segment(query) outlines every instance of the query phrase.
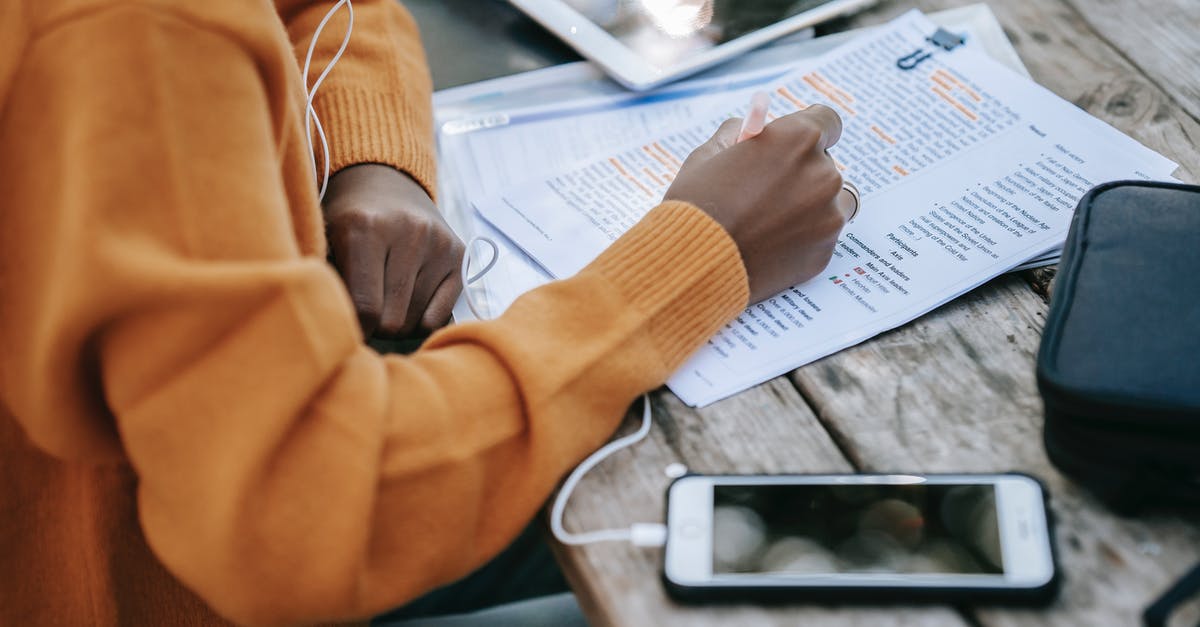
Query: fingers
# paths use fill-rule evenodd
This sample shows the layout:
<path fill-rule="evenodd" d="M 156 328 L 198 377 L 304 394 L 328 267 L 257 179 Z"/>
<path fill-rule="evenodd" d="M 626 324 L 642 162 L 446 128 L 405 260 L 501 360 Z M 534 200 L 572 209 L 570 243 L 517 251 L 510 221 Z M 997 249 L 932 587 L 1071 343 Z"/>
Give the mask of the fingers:
<path fill-rule="evenodd" d="M 815 104 L 805 109 L 783 116 L 767 126 L 766 130 L 780 137 L 787 137 L 787 141 L 795 143 L 807 150 L 814 147 L 817 151 L 824 151 L 836 144 L 840 138 L 842 130 L 841 117 L 832 109 L 823 105 Z"/>
<path fill-rule="evenodd" d="M 458 272 L 452 272 L 437 288 L 424 311 L 419 325 L 423 330 L 432 331 L 445 326 L 449 321 L 455 304 L 462 289 L 461 278 Z"/>
<path fill-rule="evenodd" d="M 392 246 L 387 258 L 385 274 L 382 282 L 385 298 L 382 315 L 378 329 L 382 337 L 395 337 L 410 332 L 415 325 L 410 319 L 409 314 L 418 284 L 421 258 L 424 246 Z"/>
<path fill-rule="evenodd" d="M 803 115 L 816 124 L 821 131 L 820 149 L 825 150 L 836 144 L 840 138 L 842 131 L 842 122 L 840 116 L 832 109 L 824 105 L 814 104 L 795 115 Z"/>
<path fill-rule="evenodd" d="M 370 337 L 379 326 L 383 312 L 384 298 L 384 265 L 387 254 L 385 246 L 378 242 L 356 235 L 354 231 L 342 230 L 331 233 L 330 241 L 335 263 L 344 280 L 358 316 L 359 322 L 365 337 Z"/>
<path fill-rule="evenodd" d="M 707 141 L 705 145 L 710 145 L 714 150 L 718 152 L 734 145 L 737 141 L 740 129 L 742 125 L 742 120 L 738 118 L 732 118 L 724 121 L 718 128 L 712 137 Z"/>
<path fill-rule="evenodd" d="M 450 273 L 443 268 L 422 267 L 416 279 L 416 283 L 404 320 L 403 326 L 399 329 L 398 334 L 405 335 L 411 334 L 421 326 L 423 331 L 431 331 L 434 327 L 423 324 L 425 315 L 433 297 L 437 290 L 449 277 Z"/>
<path fill-rule="evenodd" d="M 742 122 L 741 118 L 731 118 L 724 121 L 710 139 L 693 150 L 687 160 L 699 159 L 706 160 L 714 156 L 737 142 Z"/>
<path fill-rule="evenodd" d="M 448 268 L 445 278 L 437 286 L 422 308 L 414 314 L 419 318 L 419 326 L 424 331 L 431 332 L 446 325 L 449 321 L 455 304 L 463 288 L 461 274 L 465 253 L 465 246 L 457 237 L 450 235 L 442 244 L 439 257 Z"/>
<path fill-rule="evenodd" d="M 457 275 L 464 247 L 443 219 L 424 188 L 404 172 L 383 165 L 363 164 L 342 169 L 333 179 L 324 206 L 327 228 L 334 260 L 346 283 L 366 335 L 395 336 L 411 334 L 421 324 L 427 329 L 445 324 L 457 294 L 459 281 Z"/>
<path fill-rule="evenodd" d="M 454 304 L 461 289 L 460 266 L 464 248 L 460 241 L 446 230 L 411 228 L 409 235 L 421 233 L 418 237 L 405 243 L 394 243 L 388 257 L 384 311 L 379 330 L 380 335 L 387 337 L 409 336 L 418 330 L 428 332 L 445 325 L 448 321 Z"/>
<path fill-rule="evenodd" d="M 731 118 L 724 121 L 711 138 L 697 148 L 689 155 L 688 160 L 706 160 L 743 140 L 743 135 L 747 138 L 757 135 L 764 127 L 766 109 L 760 106 L 753 106 L 744 125 L 741 118 Z M 825 150 L 837 143 L 843 130 L 840 116 L 832 109 L 823 105 L 816 104 L 780 119 L 787 125 L 800 125 L 812 127 L 819 133 L 816 143 L 819 150 Z"/>

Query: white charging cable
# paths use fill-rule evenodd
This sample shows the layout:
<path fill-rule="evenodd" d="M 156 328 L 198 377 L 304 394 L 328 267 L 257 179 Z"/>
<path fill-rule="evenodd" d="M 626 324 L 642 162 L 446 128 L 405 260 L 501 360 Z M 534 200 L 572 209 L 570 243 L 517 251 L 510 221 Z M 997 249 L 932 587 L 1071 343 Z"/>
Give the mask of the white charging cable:
<path fill-rule="evenodd" d="M 660 523 L 634 523 L 631 527 L 576 533 L 566 531 L 563 521 L 566 504 L 577 485 L 588 471 L 615 452 L 641 441 L 648 435 L 652 425 L 652 410 L 649 395 L 645 393 L 642 397 L 643 404 L 642 423 L 637 431 L 607 444 L 591 454 L 568 475 L 552 505 L 550 525 L 552 533 L 559 542 L 568 545 L 580 545 L 608 541 L 628 541 L 636 546 L 653 547 L 665 545 L 668 527 Z M 475 237 L 467 244 L 461 271 L 464 298 L 469 309 L 476 318 L 483 319 L 470 291 L 470 286 L 490 271 L 498 261 L 499 249 L 495 241 L 485 237 Z M 473 275 L 469 274 L 469 269 L 472 253 L 478 243 L 486 244 L 491 249 L 491 257 L 482 269 Z"/>
<path fill-rule="evenodd" d="M 320 175 L 319 199 L 323 201 L 330 175 L 330 155 L 329 146 L 325 132 L 313 105 L 318 89 L 347 49 L 353 28 L 354 16 L 353 7 L 350 0 L 338 0 L 325 15 L 314 32 L 308 48 L 302 72 L 306 95 L 305 124 L 307 145 L 314 173 L 317 173 L 316 156 L 312 142 L 312 135 L 314 126 L 319 139 L 323 156 L 323 171 Z M 326 25 L 344 4 L 348 11 L 348 22 L 343 40 L 339 48 L 310 88 L 307 84 L 312 60 L 317 42 Z"/>
<path fill-rule="evenodd" d="M 569 545 L 582 545 L 607 541 L 627 541 L 639 547 L 655 547 L 665 545 L 667 537 L 667 527 L 660 523 L 634 523 L 628 528 L 618 528 L 577 533 L 570 532 L 565 529 L 563 522 L 565 508 L 570 496 L 581 479 L 589 470 L 614 453 L 643 440 L 649 433 L 652 422 L 651 402 L 647 393 L 642 395 L 643 406 L 642 423 L 638 430 L 633 433 L 613 441 L 591 454 L 570 473 L 556 497 L 551 510 L 550 524 L 552 533 L 559 542 Z"/>

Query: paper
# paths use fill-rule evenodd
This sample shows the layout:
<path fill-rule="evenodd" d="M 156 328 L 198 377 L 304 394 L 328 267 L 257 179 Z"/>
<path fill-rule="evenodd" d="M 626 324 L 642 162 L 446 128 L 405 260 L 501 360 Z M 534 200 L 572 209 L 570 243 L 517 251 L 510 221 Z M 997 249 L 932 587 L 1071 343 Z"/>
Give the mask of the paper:
<path fill-rule="evenodd" d="M 579 163 L 600 151 L 615 150 L 640 138 L 655 136 L 661 129 L 695 117 L 699 112 L 710 111 L 731 94 L 742 94 L 783 73 L 785 69 L 773 63 L 765 67 L 691 80 L 641 96 L 627 92 L 571 98 L 568 103 L 540 104 L 478 115 L 453 116 L 440 127 L 444 163 L 458 175 L 458 188 L 442 190 L 442 206 L 458 204 L 470 206 L 471 200 L 493 195 L 518 182 L 559 171 L 565 164 Z M 502 261 L 486 276 L 486 293 L 473 286 L 486 316 L 497 316 L 518 296 L 552 278 L 489 223 L 450 213 L 451 224 L 465 241 L 478 235 L 496 241 Z M 458 102 L 492 94 L 486 89 L 474 88 L 450 95 Z M 544 71 L 547 81 L 587 79 L 586 75 L 565 76 L 561 68 Z M 459 320 L 468 314 L 462 305 L 454 311 Z"/>
<path fill-rule="evenodd" d="M 491 318 L 503 312 L 516 297 L 552 278 L 475 212 L 471 200 L 493 195 L 524 179 L 547 176 L 561 170 L 572 159 L 621 148 L 632 138 L 650 137 L 688 115 L 693 107 L 707 111 L 732 89 L 778 77 L 801 62 L 826 52 L 864 32 L 860 30 L 833 34 L 813 40 L 769 46 L 683 82 L 642 95 L 632 94 L 608 80 L 605 74 L 586 62 L 567 64 L 440 91 L 435 96 L 435 113 L 439 126 L 439 204 L 453 228 L 465 242 L 478 235 L 494 239 L 500 250 L 499 261 L 487 275 L 467 288 L 482 314 Z M 1019 73 L 1028 75 L 988 6 L 979 4 L 934 13 L 930 16 L 940 25 L 968 35 L 967 46 L 975 47 Z M 473 317 L 462 298 L 454 310 L 456 321 Z M 1056 251 L 1019 267 L 1033 267 L 1057 261 Z"/>
<path fill-rule="evenodd" d="M 1078 197 L 1097 182 L 1126 178 L 1164 178 L 1176 165 L 970 48 L 937 53 L 910 72 L 896 68 L 896 59 L 928 44 L 924 39 L 936 27 L 915 11 L 808 64 L 773 85 L 772 113 L 779 116 L 816 101 L 832 106 L 844 116 L 844 136 L 831 153 L 863 193 L 863 209 L 841 238 L 830 266 L 821 276 L 749 307 L 712 339 L 671 378 L 668 385 L 688 404 L 705 405 L 909 321 L 1014 266 L 1062 245 Z M 565 277 L 578 271 L 657 203 L 684 157 L 711 134 L 719 122 L 745 105 L 734 101 L 697 123 L 476 203 L 477 210 L 554 276 Z"/>

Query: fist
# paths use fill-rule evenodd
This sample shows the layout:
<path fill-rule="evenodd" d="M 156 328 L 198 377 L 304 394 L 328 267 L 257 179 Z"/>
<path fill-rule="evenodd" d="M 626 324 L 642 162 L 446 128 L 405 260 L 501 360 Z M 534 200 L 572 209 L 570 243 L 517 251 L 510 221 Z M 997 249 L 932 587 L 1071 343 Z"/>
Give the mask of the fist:
<path fill-rule="evenodd" d="M 710 215 L 726 229 L 738 246 L 748 274 L 752 302 L 756 302 L 815 276 L 827 266 L 838 237 L 854 207 L 838 196 L 842 189 L 842 178 L 826 150 L 840 138 L 841 120 L 833 110 L 819 104 L 770 122 L 758 136 L 735 144 L 741 120 L 732 118 L 722 125 L 710 140 L 696 149 L 687 159 L 663 199 L 689 201 Z"/>
<path fill-rule="evenodd" d="M 461 289 L 460 266 L 465 248 L 446 223 L 424 189 L 407 175 L 388 166 L 369 164 L 348 167 L 332 176 L 324 203 L 326 226 L 333 260 L 349 291 L 365 336 L 400 337 L 420 332 L 427 333 L 446 324 Z"/>

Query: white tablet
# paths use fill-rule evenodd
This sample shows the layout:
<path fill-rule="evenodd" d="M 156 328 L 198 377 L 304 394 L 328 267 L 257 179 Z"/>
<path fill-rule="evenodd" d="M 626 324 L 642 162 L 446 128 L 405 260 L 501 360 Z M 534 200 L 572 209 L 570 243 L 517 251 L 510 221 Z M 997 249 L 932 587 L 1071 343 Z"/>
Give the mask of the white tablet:
<path fill-rule="evenodd" d="M 583 56 L 598 64 L 612 77 L 630 89 L 644 90 L 684 76 L 729 59 L 782 36 L 870 6 L 878 0 L 509 0 L 513 4 L 565 41 Z"/>

